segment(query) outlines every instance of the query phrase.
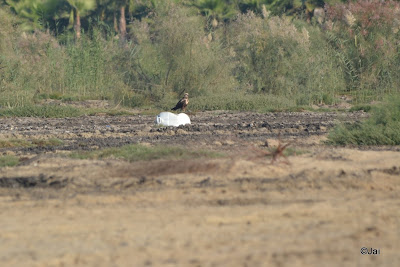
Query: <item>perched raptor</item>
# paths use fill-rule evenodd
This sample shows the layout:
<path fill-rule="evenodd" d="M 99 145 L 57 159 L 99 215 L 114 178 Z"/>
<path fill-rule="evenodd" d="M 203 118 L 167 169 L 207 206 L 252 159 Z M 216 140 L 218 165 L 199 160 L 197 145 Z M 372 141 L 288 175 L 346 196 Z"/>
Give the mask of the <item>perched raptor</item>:
<path fill-rule="evenodd" d="M 187 93 L 185 93 L 183 98 L 180 100 L 179 101 L 174 108 L 170 109 L 172 110 L 176 110 L 181 109 L 181 111 L 185 111 L 186 108 L 189 102 L 188 96 L 190 95 Z"/>

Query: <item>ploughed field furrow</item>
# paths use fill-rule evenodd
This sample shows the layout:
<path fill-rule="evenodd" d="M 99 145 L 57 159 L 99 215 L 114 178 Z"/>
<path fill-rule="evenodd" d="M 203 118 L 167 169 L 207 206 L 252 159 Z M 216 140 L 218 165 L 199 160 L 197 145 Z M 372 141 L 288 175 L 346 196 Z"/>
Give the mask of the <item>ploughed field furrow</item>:
<path fill-rule="evenodd" d="M 305 136 L 307 133 L 318 132 L 320 131 L 325 132 L 326 128 L 334 126 L 334 122 L 316 122 L 304 124 L 302 123 L 295 123 L 273 122 L 260 122 L 258 123 L 255 122 L 251 123 L 243 123 L 231 124 L 211 123 L 207 124 L 203 123 L 200 123 L 196 125 L 185 125 L 177 127 L 163 127 L 151 129 L 150 132 L 157 133 L 170 132 L 168 131 L 174 130 L 181 129 L 187 132 L 207 132 L 211 131 L 213 135 L 218 131 L 238 131 L 261 130 L 274 132 L 277 132 L 273 130 L 279 130 L 290 129 L 294 130 L 296 129 L 301 132 L 304 132 Z"/>
<path fill-rule="evenodd" d="M 60 134 L 91 132 L 105 132 L 109 131 L 114 132 L 125 132 L 127 133 L 136 131 L 145 124 L 153 125 L 153 123 L 149 117 L 146 121 L 139 118 L 130 116 L 112 117 L 92 116 L 90 117 L 66 118 L 61 119 L 35 118 L 21 118 L 15 119 L 7 118 L 0 119 L 0 134 L 8 134 L 12 133 L 22 135 L 31 136 L 40 134 L 44 135 L 53 134 L 53 135 Z"/>
<path fill-rule="evenodd" d="M 11 188 L 61 188 L 66 186 L 68 182 L 68 179 L 53 176 L 49 176 L 42 174 L 37 176 L 31 175 L 33 176 L 27 176 L 5 177 L 0 177 L 0 187 Z"/>
<path fill-rule="evenodd" d="M 0 152 L 7 150 L 18 152 L 35 154 L 47 151 L 66 150 L 88 150 L 126 145 L 145 142 L 155 144 L 185 144 L 186 142 L 211 144 L 215 141 L 231 138 L 238 140 L 262 140 L 266 138 L 291 137 L 304 137 L 325 134 L 338 120 L 354 122 L 365 118 L 366 114 L 362 112 L 346 113 L 337 113 L 333 112 L 317 113 L 296 112 L 288 113 L 272 113 L 262 114 L 245 112 L 241 113 L 229 113 L 203 112 L 191 116 L 192 124 L 178 127 L 159 127 L 154 125 L 155 116 L 86 116 L 82 117 L 57 119 L 51 118 L 0 118 L 0 137 L 7 138 L 45 139 L 49 137 L 56 137 L 62 140 L 63 144 L 58 146 L 1 148 Z"/>
<path fill-rule="evenodd" d="M 62 132 L 73 133 L 99 131 L 110 131 L 128 133 L 138 131 L 145 127 L 150 127 L 154 126 L 155 116 L 86 116 L 82 117 L 56 119 L 50 118 L 0 118 L 0 134 L 11 133 L 33 133 L 44 134 Z M 337 113 L 333 112 L 319 113 L 304 113 L 300 112 L 286 113 L 269 113 L 265 114 L 251 113 L 227 113 L 216 115 L 213 113 L 206 112 L 190 116 L 193 124 L 184 127 L 188 130 L 207 130 L 207 126 L 213 129 L 236 129 L 271 127 L 291 127 L 301 125 L 316 124 L 328 126 L 332 126 L 336 120 L 353 121 L 357 121 L 367 116 L 364 112 L 344 113 Z"/>

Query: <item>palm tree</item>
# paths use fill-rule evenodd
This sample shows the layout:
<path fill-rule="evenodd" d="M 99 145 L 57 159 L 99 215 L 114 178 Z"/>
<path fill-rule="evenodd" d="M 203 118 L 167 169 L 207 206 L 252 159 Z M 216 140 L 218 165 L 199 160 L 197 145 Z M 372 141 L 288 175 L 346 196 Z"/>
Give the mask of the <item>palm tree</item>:
<path fill-rule="evenodd" d="M 94 9 L 96 5 L 96 4 L 95 0 L 67 0 L 71 7 L 72 7 L 71 12 L 71 19 L 74 23 L 74 27 L 76 34 L 76 38 L 79 39 L 81 35 L 81 16 L 85 15 L 88 12 Z"/>
<path fill-rule="evenodd" d="M 127 0 L 118 0 L 116 1 L 120 12 L 119 28 L 119 32 L 121 40 L 125 40 L 126 38 L 127 31 L 126 30 L 127 26 L 126 25 L 126 16 L 125 12 L 127 5 L 128 5 Z"/>
<path fill-rule="evenodd" d="M 131 5 L 133 8 L 134 2 L 133 4 L 134 0 L 96 0 L 97 4 L 98 10 L 96 11 L 102 21 L 105 19 L 107 15 L 113 15 L 108 18 L 112 19 L 113 26 L 115 31 L 119 33 L 121 39 L 125 39 L 127 32 L 127 27 L 126 16 L 127 8 L 131 9 Z M 119 20 L 117 15 L 119 12 Z"/>
<path fill-rule="evenodd" d="M 31 31 L 38 28 L 42 28 L 46 27 L 48 22 L 55 17 L 58 9 L 61 4 L 60 1 L 54 0 L 4 0 L 11 8 L 15 13 L 21 17 L 26 19 L 26 22 L 22 24 L 22 29 L 26 31 Z"/>
<path fill-rule="evenodd" d="M 237 13 L 236 6 L 238 5 L 233 2 L 234 1 L 224 0 L 194 0 L 192 5 L 196 7 L 200 10 L 202 14 L 212 19 L 212 24 L 215 28 L 218 24 L 218 20 L 223 20 L 231 18 Z"/>

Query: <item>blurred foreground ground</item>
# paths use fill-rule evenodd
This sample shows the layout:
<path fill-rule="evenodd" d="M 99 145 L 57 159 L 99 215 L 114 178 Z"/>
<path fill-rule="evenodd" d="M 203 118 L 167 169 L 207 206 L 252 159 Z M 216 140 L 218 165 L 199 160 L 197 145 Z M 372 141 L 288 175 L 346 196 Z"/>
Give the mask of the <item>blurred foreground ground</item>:
<path fill-rule="evenodd" d="M 64 144 L 54 148 L 23 148 L 1 149 L 1 154 L 10 154 L 26 158 L 19 166 L 0 168 L 0 266 L 400 266 L 400 147 L 336 148 L 321 143 L 336 120 L 356 121 L 366 116 L 362 113 L 282 113 L 270 114 L 206 112 L 191 115 L 192 125 L 175 128 L 161 128 L 153 126 L 154 116 L 98 116 L 62 119 L 0 118 L 0 138 L 60 138 Z M 74 160 L 62 156 L 75 149 L 88 150 L 131 143 L 183 145 L 190 149 L 206 149 L 225 153 L 225 157 L 217 159 L 160 160 L 130 163 L 116 159 L 100 160 Z M 266 141 L 271 148 L 279 144 L 278 138 L 283 143 L 292 142 L 289 147 L 299 154 L 271 163 L 271 158 L 261 156 Z M 379 249 L 380 255 L 360 255 L 361 247 Z"/>

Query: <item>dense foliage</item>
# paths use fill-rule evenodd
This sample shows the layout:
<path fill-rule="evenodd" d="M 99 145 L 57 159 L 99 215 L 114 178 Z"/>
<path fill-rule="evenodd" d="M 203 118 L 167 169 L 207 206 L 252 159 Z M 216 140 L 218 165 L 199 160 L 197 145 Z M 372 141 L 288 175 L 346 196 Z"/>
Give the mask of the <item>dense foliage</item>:
<path fill-rule="evenodd" d="M 307 18 L 311 18 L 313 9 L 317 7 L 323 7 L 325 3 L 333 3 L 340 2 L 340 0 L 232 0 L 173 0 L 169 1 L 161 0 L 3 0 L 4 3 L 16 14 L 25 19 L 23 23 L 25 29 L 44 28 L 49 28 L 57 33 L 66 29 L 70 29 L 76 26 L 77 19 L 81 20 L 82 25 L 85 30 L 88 30 L 90 20 L 98 20 L 105 24 L 112 26 L 117 31 L 126 30 L 117 25 L 126 21 L 131 22 L 135 19 L 139 19 L 147 17 L 170 2 L 188 7 L 195 7 L 198 13 L 213 19 L 220 20 L 226 20 L 233 19 L 237 14 L 252 11 L 257 14 L 263 13 L 263 6 L 269 10 L 274 15 L 279 15 L 284 14 L 294 16 L 301 16 Z"/>
<path fill-rule="evenodd" d="M 164 109 L 172 105 L 183 92 L 189 92 L 192 99 L 191 108 L 199 109 L 269 110 L 316 104 L 334 104 L 342 94 L 351 95 L 355 102 L 367 102 L 371 100 L 380 100 L 389 94 L 398 94 L 400 86 L 399 41 L 400 11 L 398 2 L 373 0 L 344 3 L 337 1 L 290 1 L 180 0 L 131 0 L 127 1 L 97 0 L 4 0 L 0 7 L 0 105 L 11 107 L 35 103 L 47 98 L 66 100 L 95 99 L 108 99 L 120 104 L 131 106 L 156 106 Z"/>
<path fill-rule="evenodd" d="M 378 105 L 372 108 L 370 117 L 365 121 L 355 124 L 340 124 L 328 135 L 328 144 L 343 145 L 400 145 L 400 97 L 396 97 L 387 100 L 384 104 Z"/>

